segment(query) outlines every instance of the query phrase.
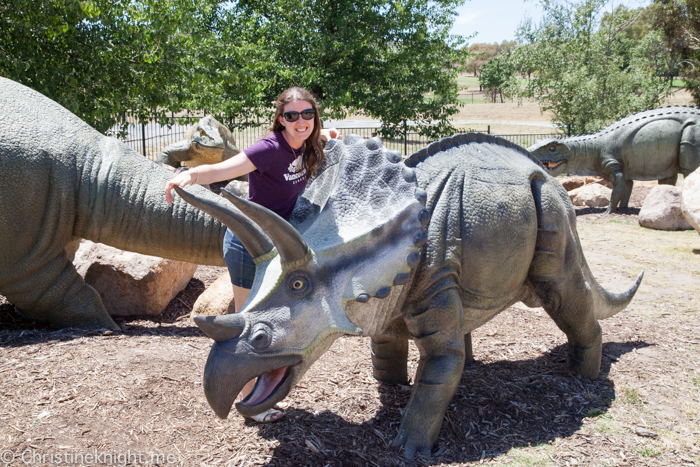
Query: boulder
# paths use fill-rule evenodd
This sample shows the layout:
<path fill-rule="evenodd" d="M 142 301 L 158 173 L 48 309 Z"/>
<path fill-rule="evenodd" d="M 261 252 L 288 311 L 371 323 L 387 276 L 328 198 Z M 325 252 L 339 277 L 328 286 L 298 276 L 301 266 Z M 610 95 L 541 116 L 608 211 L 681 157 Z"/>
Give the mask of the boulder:
<path fill-rule="evenodd" d="M 233 291 L 230 276 L 227 271 L 207 288 L 198 298 L 192 308 L 191 316 L 203 315 L 206 316 L 220 315 L 232 313 L 235 311 L 233 300 Z"/>
<path fill-rule="evenodd" d="M 567 192 L 574 190 L 588 184 L 599 184 L 607 187 L 612 189 L 612 184 L 608 181 L 600 177 L 588 176 L 563 176 L 557 178 Z"/>
<path fill-rule="evenodd" d="M 612 190 L 598 183 L 590 183 L 568 192 L 570 199 L 575 206 L 604 207 L 609 206 Z"/>
<path fill-rule="evenodd" d="M 249 195 L 249 191 L 248 182 L 235 179 L 226 185 L 226 190 L 233 192 L 236 196 L 247 199 Z"/>
<path fill-rule="evenodd" d="M 685 179 L 682 186 L 681 195 L 681 209 L 684 217 L 695 230 L 700 234 L 700 170 L 696 170 Z"/>
<path fill-rule="evenodd" d="M 645 199 L 639 214 L 638 218 L 640 226 L 652 229 L 661 230 L 688 230 L 693 228 L 683 215 L 681 207 L 681 192 L 679 187 L 668 185 L 656 185 L 649 193 Z"/>
<path fill-rule="evenodd" d="M 75 255 L 74 264 L 87 283 L 98 291 L 109 314 L 113 316 L 159 315 L 179 292 L 185 288 L 197 269 L 196 264 L 127 252 L 101 244 L 83 240 Z"/>

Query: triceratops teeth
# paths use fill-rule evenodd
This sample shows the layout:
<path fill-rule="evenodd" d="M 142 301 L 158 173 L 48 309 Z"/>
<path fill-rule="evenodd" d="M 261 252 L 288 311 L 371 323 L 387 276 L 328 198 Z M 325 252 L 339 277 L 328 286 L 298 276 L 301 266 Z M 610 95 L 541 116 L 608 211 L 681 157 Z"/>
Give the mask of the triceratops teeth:
<path fill-rule="evenodd" d="M 420 258 L 420 254 L 416 252 L 409 254 L 406 261 L 408 266 L 412 269 L 413 269 L 419 264 Z"/>
<path fill-rule="evenodd" d="M 416 180 L 416 176 L 415 172 L 412 168 L 406 167 L 403 170 L 403 176 L 405 181 L 408 182 L 415 182 Z"/>
<path fill-rule="evenodd" d="M 368 301 L 369 299 L 369 295 L 365 293 L 360 293 L 356 298 L 357 301 L 360 302 L 364 303 Z"/>
<path fill-rule="evenodd" d="M 427 201 L 427 192 L 421 188 L 417 188 L 415 192 L 415 196 L 418 201 L 424 206 L 426 205 Z"/>
<path fill-rule="evenodd" d="M 407 283 L 408 283 L 410 277 L 410 273 L 400 273 L 395 276 L 393 283 L 393 285 L 403 285 Z"/>
<path fill-rule="evenodd" d="M 421 247 L 426 243 L 427 239 L 427 233 L 424 231 L 420 231 L 415 234 L 414 237 L 413 242 L 414 240 L 414 245 L 418 247 Z"/>
<path fill-rule="evenodd" d="M 390 288 L 388 287 L 384 287 L 377 290 L 376 295 L 375 293 L 376 298 L 384 298 L 388 296 L 390 292 Z"/>

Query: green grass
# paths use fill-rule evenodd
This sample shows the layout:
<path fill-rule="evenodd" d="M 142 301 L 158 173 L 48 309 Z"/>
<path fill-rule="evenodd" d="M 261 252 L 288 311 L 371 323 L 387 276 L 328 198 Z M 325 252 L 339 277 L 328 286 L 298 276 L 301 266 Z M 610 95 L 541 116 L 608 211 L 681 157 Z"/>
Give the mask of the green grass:
<path fill-rule="evenodd" d="M 624 398 L 629 404 L 636 405 L 642 405 L 642 401 L 640 396 L 638 390 L 633 388 L 624 388 Z"/>
<path fill-rule="evenodd" d="M 661 451 L 660 451 L 653 447 L 645 446 L 641 446 L 637 448 L 636 447 L 636 452 L 641 456 L 645 458 L 655 457 L 661 455 Z"/>

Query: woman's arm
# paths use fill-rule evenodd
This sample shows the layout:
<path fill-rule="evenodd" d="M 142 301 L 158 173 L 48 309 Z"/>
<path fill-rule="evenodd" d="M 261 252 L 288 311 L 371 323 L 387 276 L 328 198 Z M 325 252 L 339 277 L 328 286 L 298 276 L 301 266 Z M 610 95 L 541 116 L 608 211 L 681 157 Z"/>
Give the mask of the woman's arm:
<path fill-rule="evenodd" d="M 249 159 L 243 151 L 231 158 L 216 164 L 206 165 L 200 165 L 179 174 L 167 182 L 165 188 L 166 201 L 170 204 L 173 200 L 171 190 L 176 185 L 182 187 L 192 184 L 209 184 L 225 180 L 236 178 L 256 170 L 256 166 Z"/>

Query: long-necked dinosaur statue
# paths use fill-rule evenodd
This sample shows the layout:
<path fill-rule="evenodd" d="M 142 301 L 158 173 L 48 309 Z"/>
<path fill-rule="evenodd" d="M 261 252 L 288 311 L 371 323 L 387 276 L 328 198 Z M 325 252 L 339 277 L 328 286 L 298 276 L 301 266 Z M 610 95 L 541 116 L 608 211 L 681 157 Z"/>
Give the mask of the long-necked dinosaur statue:
<path fill-rule="evenodd" d="M 0 77 L 0 246 L 0 293 L 29 317 L 47 319 L 56 327 L 103 328 L 119 329 L 105 310 L 98 293 L 84 282 L 71 262 L 81 237 L 125 250 L 197 263 L 223 266 L 222 243 L 225 226 L 179 199 L 172 206 L 165 203 L 164 183 L 173 176 L 172 172 L 155 164 L 116 140 L 102 135 L 57 103 L 23 85 Z M 192 192 L 215 203 L 225 201 L 202 187 L 194 187 Z"/>
<path fill-rule="evenodd" d="M 323 169 L 300 198 L 290 223 L 264 208 L 222 191 L 224 195 L 270 238 L 249 250 L 256 262 L 256 277 L 248 300 L 239 314 L 194 318 L 201 329 L 215 340 L 205 368 L 203 390 L 216 415 L 226 417 L 243 386 L 257 376 L 257 383 L 250 395 L 235 405 L 239 412 L 248 416 L 262 413 L 287 396 L 313 362 L 343 333 L 372 336 L 372 358 L 375 378 L 388 383 L 406 383 L 408 339 L 414 340 L 420 352 L 420 362 L 413 384 L 413 391 L 393 445 L 404 447 L 406 457 L 429 456 L 462 374 L 465 356 L 471 353 L 469 333 L 517 301 L 543 306 L 568 338 L 568 365 L 576 372 L 594 379 L 599 375 L 603 339 L 598 321 L 626 308 L 641 282 L 642 273 L 625 293 L 610 294 L 595 281 L 585 261 L 576 230 L 576 214 L 565 190 L 527 151 L 504 140 L 486 135 L 464 134 L 434 143 L 402 162 L 399 152 L 387 151 L 378 139 L 363 140 L 356 135 L 328 143 Z M 223 220 L 237 211 L 178 188 L 185 200 Z M 240 237 L 252 245 L 256 237 L 251 228 Z"/>

